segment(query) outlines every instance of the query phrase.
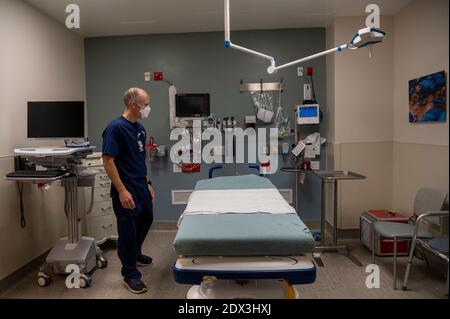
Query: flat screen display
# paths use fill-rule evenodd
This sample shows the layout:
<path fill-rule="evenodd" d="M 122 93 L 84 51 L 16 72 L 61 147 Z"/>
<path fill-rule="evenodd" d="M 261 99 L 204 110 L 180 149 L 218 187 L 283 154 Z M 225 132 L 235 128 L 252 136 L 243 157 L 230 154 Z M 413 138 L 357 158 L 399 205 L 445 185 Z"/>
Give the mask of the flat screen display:
<path fill-rule="evenodd" d="M 176 117 L 185 117 L 189 118 L 196 117 L 206 117 L 210 116 L 210 94 L 193 94 L 181 93 L 176 95 Z"/>
<path fill-rule="evenodd" d="M 318 115 L 318 111 L 316 106 L 312 106 L 314 107 L 301 107 L 299 110 L 299 116 L 302 117 L 317 117 Z"/>
<path fill-rule="evenodd" d="M 28 102 L 27 109 L 27 138 L 81 138 L 85 137 L 84 130 L 84 101 L 34 101 Z"/>

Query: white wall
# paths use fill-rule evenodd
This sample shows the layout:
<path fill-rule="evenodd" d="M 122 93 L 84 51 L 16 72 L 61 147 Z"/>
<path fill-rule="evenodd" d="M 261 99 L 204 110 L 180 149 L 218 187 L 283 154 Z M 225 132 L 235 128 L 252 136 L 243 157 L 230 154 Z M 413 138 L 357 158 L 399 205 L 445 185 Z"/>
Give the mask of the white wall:
<path fill-rule="evenodd" d="M 386 32 L 386 36 L 382 44 L 373 46 L 373 54 L 370 59 L 368 49 L 348 50 L 335 55 L 335 143 L 365 142 L 379 142 L 392 141 L 393 131 L 393 78 L 392 74 L 393 64 L 393 40 L 392 17 L 383 16 L 381 20 L 381 28 Z M 365 27 L 365 17 L 346 17 L 334 19 L 334 35 L 336 44 L 347 43 L 358 29 Z"/>
<path fill-rule="evenodd" d="M 22 1 L 0 0 L 0 37 L 2 45 L 0 60 L 2 64 L 0 75 L 0 86 L 3 90 L 1 98 L 1 108 L 3 115 L 0 119 L 0 156 L 10 155 L 15 147 L 22 146 L 51 143 L 56 144 L 61 142 L 53 141 L 36 142 L 26 140 L 26 102 L 30 100 L 51 99 L 57 100 L 66 99 L 85 99 L 83 40 L 79 36 L 60 25 Z"/>
<path fill-rule="evenodd" d="M 338 170 L 351 170 L 367 177 L 362 181 L 346 181 L 340 182 L 338 217 L 338 227 L 348 229 L 359 227 L 359 217 L 362 212 L 368 209 L 391 208 L 392 203 L 393 99 L 393 24 L 391 16 L 381 16 L 381 27 L 387 35 L 383 43 L 373 47 L 371 59 L 367 48 L 351 51 L 344 51 L 327 60 L 327 78 L 331 75 L 332 79 L 327 79 L 327 101 L 331 101 L 328 122 L 328 138 L 330 142 L 328 159 L 330 168 Z M 365 17 L 337 17 L 327 29 L 327 42 L 332 42 L 336 45 L 347 43 L 358 29 L 365 27 Z"/>
<path fill-rule="evenodd" d="M 12 154 L 14 148 L 32 145 L 60 145 L 61 141 L 30 141 L 26 139 L 26 106 L 28 100 L 85 100 L 83 39 L 39 12 L 21 0 L 0 0 L 0 113 L 0 178 L 14 169 Z M 51 247 L 55 240 L 66 233 L 63 209 L 63 193 L 61 188 L 55 185 L 48 191 L 39 190 L 33 185 L 26 185 L 25 190 L 25 211 L 27 219 L 27 226 L 24 230 L 20 226 L 20 214 L 18 208 L 18 195 L 15 183 L 0 179 L 0 280 L 44 252 Z"/>
<path fill-rule="evenodd" d="M 448 190 L 449 180 L 449 148 L 448 91 L 449 87 L 447 74 L 447 119 L 446 123 L 412 124 L 408 123 L 408 81 L 415 78 L 435 72 L 445 70 L 448 74 L 449 60 L 449 2 L 445 0 L 416 0 L 394 17 L 394 156 L 394 206 L 398 209 L 410 213 L 414 196 L 420 186 L 427 186 Z"/>
<path fill-rule="evenodd" d="M 448 118 L 445 123 L 415 124 L 408 123 L 408 80 L 442 70 L 448 71 L 448 26 L 448 0 L 416 0 L 392 17 L 381 17 L 381 27 L 387 34 L 382 44 L 373 47 L 374 58 L 368 59 L 366 50 L 358 50 L 354 52 L 338 54 L 333 58 L 327 59 L 327 78 L 327 84 L 335 87 L 327 87 L 327 100 L 331 101 L 328 121 L 333 124 L 327 132 L 330 143 L 328 159 L 330 168 L 352 170 L 367 176 L 367 180 L 360 182 L 342 182 L 339 196 L 340 204 L 338 208 L 340 228 L 358 228 L 359 215 L 366 209 L 383 209 L 390 208 L 411 214 L 414 197 L 419 188 L 425 186 L 448 190 L 449 180 L 449 133 Z M 349 35 L 364 24 L 364 17 L 344 17 L 336 19 L 327 29 L 327 42 L 338 44 L 348 41 Z M 447 80 L 447 111 L 448 109 L 448 78 Z"/>

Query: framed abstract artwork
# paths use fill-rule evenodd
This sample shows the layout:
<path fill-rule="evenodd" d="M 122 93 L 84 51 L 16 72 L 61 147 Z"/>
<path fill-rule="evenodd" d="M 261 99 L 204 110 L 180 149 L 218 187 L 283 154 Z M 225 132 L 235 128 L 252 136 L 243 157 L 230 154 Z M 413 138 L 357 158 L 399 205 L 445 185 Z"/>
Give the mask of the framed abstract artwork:
<path fill-rule="evenodd" d="M 446 122 L 446 76 L 445 71 L 441 71 L 415 79 L 409 81 L 409 123 L 434 122 Z"/>

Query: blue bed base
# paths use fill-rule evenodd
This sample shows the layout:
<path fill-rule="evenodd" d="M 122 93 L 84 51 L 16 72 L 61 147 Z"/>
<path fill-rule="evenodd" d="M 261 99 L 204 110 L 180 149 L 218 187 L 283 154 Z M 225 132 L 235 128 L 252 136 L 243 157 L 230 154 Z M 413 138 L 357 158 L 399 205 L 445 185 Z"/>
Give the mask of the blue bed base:
<path fill-rule="evenodd" d="M 314 282 L 316 278 L 316 268 L 313 263 L 312 268 L 295 270 L 276 270 L 240 271 L 232 270 L 228 271 L 224 270 L 200 270 L 178 269 L 174 264 L 173 269 L 173 273 L 175 281 L 180 284 L 199 285 L 202 283 L 204 277 L 209 276 L 214 277 L 219 280 L 286 280 L 289 284 L 294 285 L 310 284 Z"/>

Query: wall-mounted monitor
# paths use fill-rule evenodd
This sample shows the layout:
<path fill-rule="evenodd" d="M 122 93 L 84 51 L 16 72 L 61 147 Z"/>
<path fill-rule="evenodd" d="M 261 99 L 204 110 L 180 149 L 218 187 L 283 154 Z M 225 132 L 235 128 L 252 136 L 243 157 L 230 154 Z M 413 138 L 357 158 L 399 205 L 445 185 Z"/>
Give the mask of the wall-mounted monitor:
<path fill-rule="evenodd" d="M 30 101 L 27 106 L 27 137 L 30 138 L 56 139 L 65 138 L 85 138 L 85 107 L 83 101 Z"/>
<path fill-rule="evenodd" d="M 206 93 L 200 93 L 196 94 L 188 93 L 180 93 L 176 95 L 176 116 L 182 118 L 201 118 L 210 116 L 210 95 Z"/>

